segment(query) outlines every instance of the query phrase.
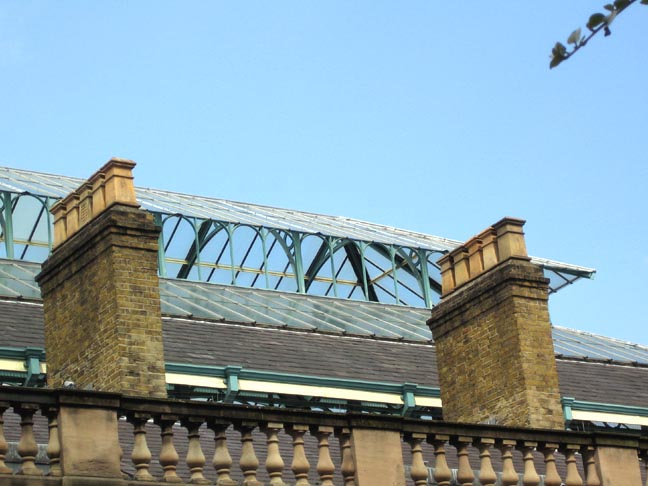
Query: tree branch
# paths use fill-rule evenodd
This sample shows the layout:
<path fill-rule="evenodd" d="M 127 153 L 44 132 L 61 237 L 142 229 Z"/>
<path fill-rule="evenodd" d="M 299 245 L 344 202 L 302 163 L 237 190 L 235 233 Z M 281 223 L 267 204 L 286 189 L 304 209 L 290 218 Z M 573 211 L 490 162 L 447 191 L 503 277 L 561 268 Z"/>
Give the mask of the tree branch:
<path fill-rule="evenodd" d="M 608 15 L 597 13 L 591 15 L 587 23 L 587 27 L 590 31 L 589 35 L 585 36 L 580 36 L 581 29 L 579 28 L 572 33 L 567 40 L 567 44 L 572 44 L 573 48 L 569 51 L 562 43 L 557 42 L 553 48 L 551 57 L 550 68 L 554 68 L 564 61 L 568 59 L 584 46 L 595 36 L 601 31 L 604 31 L 604 35 L 607 36 L 611 34 L 610 25 L 617 16 L 631 5 L 639 1 L 641 4 L 648 5 L 648 0 L 620 0 L 615 0 L 613 4 L 608 4 L 603 7 L 610 12 Z"/>

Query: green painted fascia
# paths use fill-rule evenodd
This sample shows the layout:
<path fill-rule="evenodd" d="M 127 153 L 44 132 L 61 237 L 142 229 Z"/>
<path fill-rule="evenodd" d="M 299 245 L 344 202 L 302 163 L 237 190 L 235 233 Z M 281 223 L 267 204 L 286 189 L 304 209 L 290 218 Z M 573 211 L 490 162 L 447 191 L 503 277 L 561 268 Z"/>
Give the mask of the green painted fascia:
<path fill-rule="evenodd" d="M 199 376 L 221 377 L 225 378 L 225 367 L 216 366 L 198 365 L 179 363 L 165 363 L 165 369 L 167 373 L 172 373 L 187 374 Z"/>
<path fill-rule="evenodd" d="M 239 379 L 322 387 L 376 392 L 402 395 L 406 387 L 408 392 L 413 391 L 416 396 L 436 398 L 441 397 L 439 388 L 418 385 L 409 383 L 403 384 L 398 384 L 360 380 L 335 378 L 254 370 L 239 368 L 237 374 Z M 195 365 L 176 363 L 166 363 L 166 371 L 170 373 L 179 373 L 206 376 L 226 377 L 226 370 L 234 367 L 221 367 L 201 365 Z"/>
<path fill-rule="evenodd" d="M 568 397 L 563 397 L 562 400 L 563 404 L 563 408 L 568 408 L 572 410 L 617 414 L 637 416 L 644 416 L 648 417 L 648 407 L 644 407 L 612 404 L 594 402 L 581 401 Z"/>
<path fill-rule="evenodd" d="M 0 347 L 0 359 L 18 360 L 23 362 L 25 367 L 25 371 L 4 371 L 0 370 L 0 377 L 11 379 L 20 378 L 24 386 L 34 386 L 43 382 L 45 375 L 40 372 L 40 363 L 45 361 L 45 352 L 43 348 L 33 347 L 24 347 L 20 348 L 8 347 Z"/>
<path fill-rule="evenodd" d="M 310 386 L 345 389 L 402 395 L 436 398 L 441 397 L 439 388 L 418 385 L 411 383 L 398 384 L 383 382 L 304 375 L 254 370 L 230 366 L 218 366 L 198 365 L 179 363 L 166 363 L 166 372 L 186 374 L 197 376 L 222 377 L 226 379 L 233 375 L 239 379 Z M 0 347 L 0 358 L 25 361 L 36 358 L 41 361 L 45 361 L 45 352 L 43 348 L 29 347 Z M 20 376 L 26 376 L 25 372 Z"/>
<path fill-rule="evenodd" d="M 45 352 L 43 348 L 33 347 L 0 347 L 0 359 L 10 359 L 25 360 L 29 357 L 36 357 L 43 361 L 45 360 Z"/>
<path fill-rule="evenodd" d="M 19 378 L 22 382 L 27 376 L 27 372 L 11 371 L 0 371 L 0 377 L 3 378 L 9 378 L 7 379 L 15 378 Z"/>

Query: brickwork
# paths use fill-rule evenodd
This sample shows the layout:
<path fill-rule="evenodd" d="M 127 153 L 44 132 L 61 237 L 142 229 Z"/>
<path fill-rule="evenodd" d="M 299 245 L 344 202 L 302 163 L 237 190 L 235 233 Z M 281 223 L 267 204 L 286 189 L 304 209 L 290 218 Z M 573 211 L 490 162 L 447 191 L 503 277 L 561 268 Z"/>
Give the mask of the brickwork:
<path fill-rule="evenodd" d="M 72 236 L 60 244 L 46 262 L 37 278 L 44 302 L 45 339 L 48 367 L 48 383 L 50 387 L 61 387 L 64 381 L 70 378 L 80 388 L 91 387 L 96 390 L 118 392 L 132 395 L 166 397 L 159 289 L 157 270 L 157 248 L 159 229 L 154 225 L 151 214 L 132 206 L 118 203 L 103 211 Z"/>
<path fill-rule="evenodd" d="M 432 312 L 432 317 L 429 321 L 436 345 L 444 419 L 452 422 L 484 423 L 488 422 L 511 426 L 562 429 L 564 425 L 548 309 L 548 281 L 544 277 L 541 269 L 522 256 L 514 256 L 506 259 L 449 294 Z"/>

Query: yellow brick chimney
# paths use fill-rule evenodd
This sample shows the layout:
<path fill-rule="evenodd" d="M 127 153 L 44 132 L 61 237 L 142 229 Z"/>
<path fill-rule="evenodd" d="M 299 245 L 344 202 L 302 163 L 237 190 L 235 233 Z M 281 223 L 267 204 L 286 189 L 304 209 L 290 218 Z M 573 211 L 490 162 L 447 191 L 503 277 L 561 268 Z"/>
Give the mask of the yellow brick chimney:
<path fill-rule="evenodd" d="M 41 273 L 37 277 L 44 303 L 45 339 L 48 367 L 48 383 L 50 387 L 61 387 L 66 379 L 72 381 L 76 387 L 144 396 L 166 397 L 157 259 L 157 250 L 159 230 L 154 223 L 151 214 L 138 208 L 131 172 L 136 163 L 128 160 L 113 158 L 73 192 L 53 206 L 55 240 L 53 253 L 43 264 Z"/>
<path fill-rule="evenodd" d="M 433 310 L 429 323 L 436 345 L 444 419 L 452 422 L 488 423 L 524 427 L 563 429 L 564 424 L 548 307 L 548 282 L 540 267 L 531 263 L 527 253 L 523 230 L 524 220 L 504 218 L 440 259 L 442 279 L 442 300 Z"/>

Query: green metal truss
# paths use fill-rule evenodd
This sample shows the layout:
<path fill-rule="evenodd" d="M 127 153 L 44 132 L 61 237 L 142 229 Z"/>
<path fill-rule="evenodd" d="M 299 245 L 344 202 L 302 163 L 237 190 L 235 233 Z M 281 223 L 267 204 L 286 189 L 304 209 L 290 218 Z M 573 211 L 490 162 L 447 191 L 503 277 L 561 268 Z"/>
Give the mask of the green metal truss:
<path fill-rule="evenodd" d="M 329 216 L 142 188 L 135 188 L 141 206 L 150 212 L 161 229 L 158 263 L 160 276 L 247 287 L 278 290 L 306 294 L 429 308 L 438 300 L 441 288 L 439 268 L 435 261 L 460 243 L 453 240 L 374 224 L 349 218 Z M 52 249 L 52 220 L 48 210 L 54 202 L 78 187 L 84 181 L 73 178 L 0 167 L 0 258 L 42 262 Z M 589 278 L 595 273 L 592 269 L 536 258 L 531 259 L 543 267 L 554 291 L 583 277 Z"/>

